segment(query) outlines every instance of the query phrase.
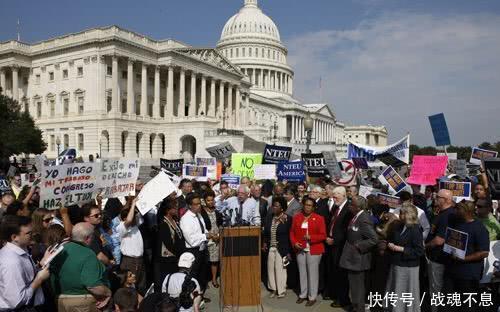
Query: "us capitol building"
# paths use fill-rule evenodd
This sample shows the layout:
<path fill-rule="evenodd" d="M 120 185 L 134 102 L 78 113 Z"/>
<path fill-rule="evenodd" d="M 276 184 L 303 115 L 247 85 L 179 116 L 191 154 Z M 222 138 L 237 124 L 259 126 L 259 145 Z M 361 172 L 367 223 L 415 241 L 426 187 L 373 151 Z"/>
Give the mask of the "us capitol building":
<path fill-rule="evenodd" d="M 293 153 L 297 155 L 305 151 L 304 121 L 309 115 L 314 121 L 311 150 L 315 152 L 335 150 L 340 158 L 345 156 L 348 139 L 364 144 L 383 146 L 387 144 L 387 129 L 382 126 L 345 126 L 326 103 L 310 104 L 301 103 L 293 97 L 294 71 L 287 63 L 288 51 L 282 42 L 277 26 L 258 6 L 257 0 L 244 0 L 244 6 L 225 23 L 217 48 L 197 48 L 172 39 L 158 41 L 116 26 L 91 29 L 31 44 L 24 43 L 14 40 L 0 43 L 0 85 L 6 95 L 18 100 L 22 108 L 33 116 L 48 146 L 46 153 L 48 157 L 55 157 L 59 148 L 75 147 L 80 155 L 85 158 L 90 154 L 112 157 L 136 157 L 153 162 L 160 158 L 206 156 L 205 147 L 228 141 L 239 151 L 261 151 L 262 142 L 293 146 Z"/>

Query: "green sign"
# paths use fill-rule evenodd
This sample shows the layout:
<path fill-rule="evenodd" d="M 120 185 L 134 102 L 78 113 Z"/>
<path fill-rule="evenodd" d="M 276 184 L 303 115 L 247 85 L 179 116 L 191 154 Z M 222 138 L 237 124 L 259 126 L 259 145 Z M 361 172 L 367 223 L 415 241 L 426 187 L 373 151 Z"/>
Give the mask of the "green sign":
<path fill-rule="evenodd" d="M 232 173 L 241 177 L 245 177 L 252 178 L 254 177 L 254 170 L 256 165 L 262 164 L 262 160 L 263 154 L 237 153 L 233 153 L 231 158 L 232 162 L 231 165 Z"/>

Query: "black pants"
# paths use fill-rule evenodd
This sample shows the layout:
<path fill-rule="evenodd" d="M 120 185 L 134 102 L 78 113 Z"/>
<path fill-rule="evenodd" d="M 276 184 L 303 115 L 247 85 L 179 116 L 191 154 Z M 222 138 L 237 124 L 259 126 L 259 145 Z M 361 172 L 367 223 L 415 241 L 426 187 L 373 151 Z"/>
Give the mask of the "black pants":
<path fill-rule="evenodd" d="M 329 246 L 325 257 L 325 264 L 326 268 L 325 273 L 326 280 L 325 291 L 325 295 L 336 301 L 339 304 L 343 306 L 347 306 L 351 304 L 349 296 L 349 283 L 347 271 L 339 266 L 339 262 L 342 249 Z"/>
<path fill-rule="evenodd" d="M 193 276 L 198 282 L 200 286 L 201 291 L 203 292 L 206 290 L 208 282 L 210 278 L 210 267 L 208 250 L 206 249 L 200 252 L 199 248 L 190 248 L 185 251 L 190 252 L 195 256 L 195 261 L 193 264 L 191 272 L 192 272 Z"/>
<path fill-rule="evenodd" d="M 444 294 L 448 294 L 457 293 L 461 294 L 461 298 L 462 304 L 459 311 L 463 311 L 472 312 L 479 310 L 480 295 L 479 284 L 479 280 L 468 280 L 460 279 L 448 276 L 445 273 L 443 284 L 443 290 Z M 472 301 L 470 308 L 468 303 L 464 303 L 465 297 L 464 293 L 472 293 L 479 294 L 475 298 L 477 302 Z M 454 311 L 449 305 L 444 307 L 440 307 L 438 311 Z"/>

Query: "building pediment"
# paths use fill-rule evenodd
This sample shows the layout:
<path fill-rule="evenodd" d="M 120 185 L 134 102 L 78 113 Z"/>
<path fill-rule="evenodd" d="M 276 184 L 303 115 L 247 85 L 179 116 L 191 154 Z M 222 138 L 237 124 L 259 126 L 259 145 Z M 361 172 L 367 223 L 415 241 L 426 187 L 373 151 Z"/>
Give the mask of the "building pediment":
<path fill-rule="evenodd" d="M 310 112 L 326 117 L 334 119 L 336 119 L 335 115 L 327 104 L 303 104 Z"/>
<path fill-rule="evenodd" d="M 240 69 L 234 65 L 218 52 L 214 49 L 203 49 L 190 48 L 186 49 L 175 49 L 174 51 L 182 55 L 192 58 L 197 59 L 197 60 L 219 68 L 223 70 L 231 72 L 238 75 L 242 77 L 244 76 Z"/>

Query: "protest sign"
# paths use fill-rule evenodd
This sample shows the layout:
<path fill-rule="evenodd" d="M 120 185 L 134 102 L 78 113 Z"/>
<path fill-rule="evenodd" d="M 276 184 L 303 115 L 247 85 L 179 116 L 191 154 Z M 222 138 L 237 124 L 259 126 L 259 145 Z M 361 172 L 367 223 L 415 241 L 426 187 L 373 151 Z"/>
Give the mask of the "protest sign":
<path fill-rule="evenodd" d="M 389 190 L 392 195 L 394 195 L 398 193 L 406 187 L 408 186 L 398 173 L 390 166 L 384 170 L 378 178 L 381 183 L 389 186 Z"/>
<path fill-rule="evenodd" d="M 422 185 L 435 185 L 438 178 L 444 175 L 447 167 L 447 163 L 448 159 L 447 156 L 433 156 L 415 155 L 413 158 L 413 163 L 411 169 L 410 177 L 407 179 L 407 183 L 411 184 Z"/>
<path fill-rule="evenodd" d="M 440 189 L 446 189 L 451 191 L 452 193 L 453 199 L 457 202 L 458 202 L 464 199 L 468 199 L 467 200 L 471 198 L 471 182 L 466 182 L 444 181 L 440 181 L 439 186 Z"/>
<path fill-rule="evenodd" d="M 121 158 L 119 159 L 101 159 L 101 163 L 98 163 L 100 171 L 98 173 L 98 177 L 97 182 L 98 186 L 95 196 L 98 192 L 104 198 L 114 198 L 122 196 L 126 196 L 135 191 L 135 185 L 139 174 L 140 164 L 139 159 L 125 159 Z"/>
<path fill-rule="evenodd" d="M 262 164 L 277 164 L 284 161 L 288 161 L 290 157 L 292 149 L 291 147 L 272 145 L 267 144 L 265 147 L 264 151 L 263 160 Z"/>
<path fill-rule="evenodd" d="M 434 138 L 436 146 L 444 146 L 449 145 L 451 144 L 450 139 L 449 133 L 446 122 L 445 117 L 443 113 L 438 114 L 434 115 L 428 117 L 430 123 Z"/>
<path fill-rule="evenodd" d="M 187 164 L 183 165 L 183 169 L 182 174 L 183 178 L 192 179 L 194 179 L 198 181 L 207 181 L 209 177 L 211 179 L 215 179 L 216 177 L 216 166 L 206 166 L 186 165 Z"/>
<path fill-rule="evenodd" d="M 160 158 L 160 164 L 161 168 L 165 169 L 179 176 L 183 175 L 182 174 L 182 170 L 184 162 L 184 159 L 174 159 L 172 160 Z"/>
<path fill-rule="evenodd" d="M 461 259 L 464 259 L 466 254 L 468 241 L 468 233 L 464 232 L 448 227 L 447 227 L 445 235 L 445 242 L 443 248 L 443 252 L 453 255 Z"/>
<path fill-rule="evenodd" d="M 225 174 L 221 176 L 221 180 L 227 182 L 229 187 L 232 189 L 237 189 L 240 183 L 240 176 L 228 174 Z"/>
<path fill-rule="evenodd" d="M 0 194 L 2 194 L 7 191 L 11 191 L 10 183 L 9 183 L 8 179 L 2 176 L 0 176 Z"/>
<path fill-rule="evenodd" d="M 391 208 L 397 208 L 401 206 L 401 201 L 399 197 L 381 193 L 376 193 L 377 196 L 380 204 L 385 204 L 389 206 Z"/>
<path fill-rule="evenodd" d="M 355 167 L 355 168 L 360 169 L 369 169 L 369 167 L 366 158 L 362 158 L 354 157 L 351 160 L 353 163 Z"/>
<path fill-rule="evenodd" d="M 231 157 L 232 154 L 236 151 L 229 142 L 225 142 L 218 145 L 206 148 L 206 150 L 210 155 L 211 156 L 216 158 L 217 159 L 223 159 Z"/>
<path fill-rule="evenodd" d="M 254 172 L 255 166 L 262 163 L 262 154 L 238 153 L 233 153 L 232 156 L 231 163 L 232 173 L 241 177 L 247 177 L 251 179 L 254 177 Z"/>
<path fill-rule="evenodd" d="M 475 146 L 472 150 L 471 157 L 469 162 L 473 164 L 479 165 L 481 164 L 481 160 L 487 158 L 496 158 L 499 152 L 479 148 Z"/>
<path fill-rule="evenodd" d="M 322 153 L 324 158 L 327 169 L 329 173 L 332 178 L 337 179 L 341 178 L 342 174 L 335 152 L 331 151 L 323 151 Z"/>
<path fill-rule="evenodd" d="M 341 164 L 342 169 L 341 173 L 341 177 L 339 179 L 335 179 L 335 183 L 345 186 L 349 186 L 356 185 L 356 182 L 357 170 L 352 162 L 353 161 L 346 160 L 342 160 L 340 164 Z"/>
<path fill-rule="evenodd" d="M 448 156 L 448 160 L 450 161 L 451 160 L 457 160 L 458 158 L 458 153 L 445 153 L 439 152 L 435 155 L 438 156 Z"/>
<path fill-rule="evenodd" d="M 49 166 L 49 161 L 46 156 L 47 155 L 41 154 L 37 155 L 35 155 L 35 166 L 37 171 L 40 172 L 41 172 L 43 167 L 45 166 Z"/>
<path fill-rule="evenodd" d="M 216 166 L 217 164 L 217 162 L 215 158 L 211 157 L 204 158 L 200 157 L 197 157 L 195 162 L 197 166 Z"/>
<path fill-rule="evenodd" d="M 356 143 L 350 142 L 348 146 L 348 158 L 351 159 L 354 157 L 362 158 L 366 158 L 368 162 L 373 162 L 379 159 L 384 158 L 390 159 L 396 159 L 400 163 L 409 164 L 409 156 L 410 136 L 408 135 L 395 143 L 384 147 L 377 147 L 373 146 L 363 145 Z M 396 162 L 395 160 L 392 162 Z"/>
<path fill-rule="evenodd" d="M 500 200 L 500 159 L 496 158 L 489 158 L 484 160 L 485 174 L 486 172 L 491 198 L 494 200 Z"/>
<path fill-rule="evenodd" d="M 271 180 L 275 180 L 277 179 L 276 174 L 276 164 L 263 164 L 259 165 L 256 165 L 254 169 L 254 179 L 259 180 L 265 180 L 269 179 Z"/>
<path fill-rule="evenodd" d="M 62 206 L 66 207 L 72 205 L 81 204 L 92 201 L 94 192 L 97 190 L 97 179 L 99 175 L 99 164 L 95 163 L 75 163 L 56 166 L 47 166 L 43 167 L 42 171 L 40 187 L 40 198 L 39 207 L 51 210 L 58 209 Z"/>
<path fill-rule="evenodd" d="M 297 161 L 295 162 L 283 162 L 278 164 L 277 169 L 277 175 L 278 181 L 301 182 L 305 180 L 304 161 Z"/>
<path fill-rule="evenodd" d="M 376 193 L 376 190 L 372 187 L 367 186 L 363 185 L 360 185 L 359 190 L 359 195 L 365 198 L 366 198 L 370 195 Z"/>
<path fill-rule="evenodd" d="M 454 159 L 450 160 L 449 161 L 448 168 L 450 173 L 452 173 L 456 174 L 460 177 L 464 178 L 468 176 L 468 171 L 467 167 L 466 160 L 462 159 Z"/>
<path fill-rule="evenodd" d="M 480 281 L 481 284 L 487 283 L 491 283 L 492 281 L 494 271 L 495 271 L 494 263 L 500 259 L 500 243 L 499 239 L 494 241 L 490 241 L 490 251 L 488 256 L 489 257 L 485 259 L 482 279 Z M 497 267 L 496 271 L 500 271 Z"/>
<path fill-rule="evenodd" d="M 304 153 L 301 155 L 307 172 L 308 177 L 321 177 L 325 176 L 327 170 L 326 163 L 324 157 L 322 153 L 310 154 L 306 154 Z"/>
<path fill-rule="evenodd" d="M 142 191 L 138 194 L 137 199 L 136 206 L 141 214 L 144 215 L 152 209 L 161 201 L 172 193 L 177 191 L 177 188 L 172 182 L 166 173 L 161 170 L 156 176 L 143 186 Z"/>

